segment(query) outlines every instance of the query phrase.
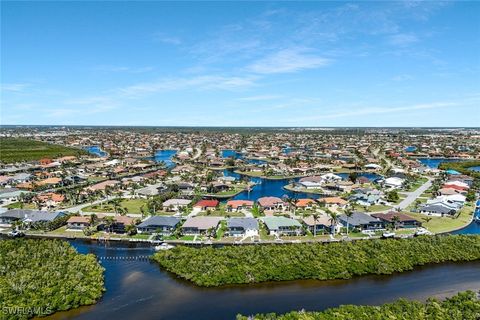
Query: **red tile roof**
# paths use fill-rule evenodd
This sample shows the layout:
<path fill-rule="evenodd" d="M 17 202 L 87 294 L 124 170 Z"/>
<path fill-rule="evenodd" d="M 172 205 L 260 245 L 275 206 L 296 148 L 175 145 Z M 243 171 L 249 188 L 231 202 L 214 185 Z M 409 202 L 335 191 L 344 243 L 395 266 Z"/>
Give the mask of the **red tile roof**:
<path fill-rule="evenodd" d="M 195 207 L 217 207 L 219 203 L 219 201 L 217 200 L 201 200 L 195 204 Z"/>

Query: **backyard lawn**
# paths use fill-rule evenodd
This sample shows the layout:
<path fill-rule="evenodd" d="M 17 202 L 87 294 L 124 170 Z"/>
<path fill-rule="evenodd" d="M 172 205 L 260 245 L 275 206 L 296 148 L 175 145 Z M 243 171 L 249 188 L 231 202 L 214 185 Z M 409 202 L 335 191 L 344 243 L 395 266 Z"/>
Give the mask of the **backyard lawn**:
<path fill-rule="evenodd" d="M 423 227 L 434 233 L 442 233 L 447 232 L 461 228 L 467 225 L 471 221 L 474 208 L 471 204 L 466 204 L 462 209 L 459 214 L 456 218 L 446 217 L 439 217 L 429 216 L 419 213 L 405 212 L 405 214 L 413 217 L 422 222 Z M 425 218 L 432 218 L 429 222 L 425 222 Z"/>
<path fill-rule="evenodd" d="M 147 208 L 146 209 L 147 200 L 145 199 L 124 199 L 120 202 L 120 206 L 127 209 L 128 213 L 139 213 L 141 212 L 140 208 L 143 206 L 141 205 L 145 206 L 145 211 Z M 99 204 L 91 206 L 86 207 L 82 210 L 85 212 L 115 212 L 113 207 L 109 202 L 107 203 L 103 203 L 103 207 Z"/>

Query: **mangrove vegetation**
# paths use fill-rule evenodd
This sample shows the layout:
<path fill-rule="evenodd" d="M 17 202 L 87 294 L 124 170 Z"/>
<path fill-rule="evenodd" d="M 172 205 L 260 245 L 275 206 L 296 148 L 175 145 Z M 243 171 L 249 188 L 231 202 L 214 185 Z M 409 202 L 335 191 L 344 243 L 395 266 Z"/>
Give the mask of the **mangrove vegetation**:
<path fill-rule="evenodd" d="M 232 284 L 239 284 L 306 279 L 326 280 L 331 279 L 345 279 L 368 274 L 390 274 L 410 270 L 420 265 L 450 261 L 471 261 L 480 259 L 480 235 L 444 235 L 442 236 L 425 236 L 407 239 L 389 239 L 361 240 L 352 242 L 287 244 L 269 245 L 227 246 L 220 248 L 207 247 L 197 248 L 178 246 L 172 249 L 156 253 L 152 258 L 165 269 L 200 286 L 218 286 Z"/>
<path fill-rule="evenodd" d="M 236 320 L 298 320 L 350 320 L 393 319 L 426 320 L 448 319 L 451 320 L 477 320 L 480 316 L 480 301 L 476 293 L 471 291 L 466 291 L 441 301 L 431 298 L 424 303 L 402 299 L 397 301 L 379 306 L 369 306 L 343 305 L 339 307 L 328 309 L 322 312 L 309 312 L 301 311 L 278 315 L 274 313 L 264 314 L 259 314 L 249 317 L 238 315 Z"/>
<path fill-rule="evenodd" d="M 26 319 L 36 316 L 43 316 L 56 312 L 94 303 L 101 297 L 104 290 L 104 284 L 103 269 L 92 254 L 84 255 L 80 254 L 67 242 L 56 240 L 32 240 L 22 239 L 18 240 L 0 240 L 0 319 Z"/>

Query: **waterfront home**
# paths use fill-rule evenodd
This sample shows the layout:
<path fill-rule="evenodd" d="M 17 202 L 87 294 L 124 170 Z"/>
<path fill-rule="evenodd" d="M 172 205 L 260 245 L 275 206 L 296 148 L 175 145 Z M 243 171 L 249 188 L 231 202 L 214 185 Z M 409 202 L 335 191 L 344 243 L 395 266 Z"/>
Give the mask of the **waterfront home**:
<path fill-rule="evenodd" d="M 195 235 L 206 234 L 214 236 L 222 218 L 221 217 L 201 216 L 196 216 L 194 217 L 188 218 L 181 228 L 182 234 L 187 235 Z"/>
<path fill-rule="evenodd" d="M 135 219 L 131 217 L 125 216 L 115 216 L 113 220 L 113 223 L 107 228 L 109 232 L 118 233 L 125 233 L 126 231 L 126 226 L 135 224 Z M 104 224 L 99 227 L 101 228 L 105 228 L 105 224 Z"/>
<path fill-rule="evenodd" d="M 338 216 L 339 221 L 343 227 L 347 227 L 347 219 L 348 221 L 349 228 L 353 228 L 361 230 L 376 230 L 384 228 L 384 223 L 380 220 L 362 212 L 354 212 L 352 216 L 348 217 L 344 214 Z"/>
<path fill-rule="evenodd" d="M 60 217 L 64 216 L 66 214 L 63 212 L 52 212 L 35 210 L 13 209 L 0 213 L 0 223 L 7 226 L 11 224 L 16 221 L 21 221 L 24 225 L 29 226 L 36 223 L 46 223 L 51 222 Z"/>
<path fill-rule="evenodd" d="M 67 230 L 76 230 L 74 231 L 82 230 L 90 226 L 90 221 L 91 221 L 90 217 L 84 216 L 71 216 L 67 221 Z"/>
<path fill-rule="evenodd" d="M 397 189 L 401 188 L 405 181 L 405 180 L 399 177 L 389 177 L 384 180 L 382 184 L 383 186 L 383 187 L 391 189 Z"/>
<path fill-rule="evenodd" d="M 401 228 L 414 228 L 421 227 L 422 223 L 414 218 L 402 213 L 396 212 L 389 212 L 387 213 L 376 213 L 371 215 L 371 216 L 380 220 L 388 224 L 393 226 L 395 223 L 395 218 L 393 217 L 397 217 L 398 221 L 396 227 Z"/>
<path fill-rule="evenodd" d="M 259 228 L 258 221 L 254 218 L 239 218 L 235 217 L 227 219 L 227 231 L 226 233 L 230 236 L 240 237 L 245 237 L 258 236 Z"/>
<path fill-rule="evenodd" d="M 249 200 L 229 200 L 226 205 L 226 207 L 227 211 L 231 212 L 236 211 L 241 211 L 245 209 L 248 210 L 252 209 L 254 202 Z"/>
<path fill-rule="evenodd" d="M 370 163 L 366 165 L 365 164 L 365 169 L 370 170 L 381 170 L 382 168 L 383 167 L 379 165 L 374 163 Z"/>
<path fill-rule="evenodd" d="M 286 207 L 286 206 L 285 202 L 281 199 L 277 197 L 262 197 L 258 199 L 257 200 L 257 201 L 259 205 L 263 210 L 270 211 L 283 211 Z"/>
<path fill-rule="evenodd" d="M 297 236 L 303 234 L 302 226 L 297 220 L 280 216 L 273 216 L 269 217 L 264 217 L 260 219 L 265 225 L 270 235 L 274 235 L 278 236 L 285 235 L 292 236 L 296 235 Z"/>
<path fill-rule="evenodd" d="M 320 182 L 305 180 L 301 180 L 299 181 L 294 183 L 294 186 L 299 188 L 310 189 L 321 189 L 322 185 L 322 183 Z"/>
<path fill-rule="evenodd" d="M 219 201 L 217 200 L 208 200 L 202 199 L 204 200 L 201 200 L 194 205 L 194 208 L 199 208 L 203 211 L 211 211 L 215 210 L 218 206 L 219 205 Z"/>
<path fill-rule="evenodd" d="M 180 224 L 181 220 L 180 218 L 167 216 L 152 216 L 147 219 L 141 223 L 137 226 L 138 233 L 158 233 L 164 235 L 171 235 L 178 225 Z"/>
<path fill-rule="evenodd" d="M 441 216 L 448 215 L 452 216 L 455 215 L 458 210 L 459 209 L 455 206 L 451 206 L 444 203 L 439 203 L 435 204 L 428 204 L 423 206 L 419 209 L 420 213 L 427 214 L 425 215 Z"/>
<path fill-rule="evenodd" d="M 313 216 L 309 216 L 302 219 L 302 223 L 312 234 L 317 233 L 315 234 L 322 234 L 326 232 L 331 232 L 332 224 L 331 220 L 328 215 L 324 214 L 322 214 L 316 219 L 315 220 Z M 316 232 L 315 231 L 316 228 Z"/>

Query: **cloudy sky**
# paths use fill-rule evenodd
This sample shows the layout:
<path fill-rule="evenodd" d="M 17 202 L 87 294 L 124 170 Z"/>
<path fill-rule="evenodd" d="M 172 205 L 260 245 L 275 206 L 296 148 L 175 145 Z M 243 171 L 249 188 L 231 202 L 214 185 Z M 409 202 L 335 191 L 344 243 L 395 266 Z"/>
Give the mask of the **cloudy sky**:
<path fill-rule="evenodd" d="M 23 2 L 1 2 L 1 103 L 0 124 L 132 125 L 184 126 L 480 126 L 480 2 L 274 2 Z"/>

